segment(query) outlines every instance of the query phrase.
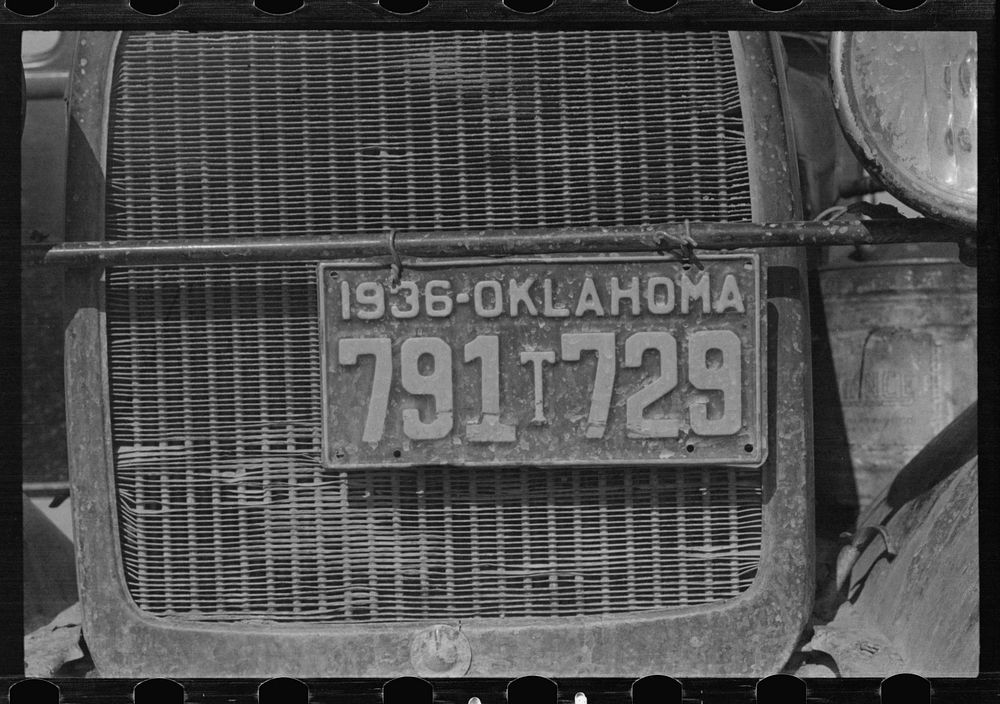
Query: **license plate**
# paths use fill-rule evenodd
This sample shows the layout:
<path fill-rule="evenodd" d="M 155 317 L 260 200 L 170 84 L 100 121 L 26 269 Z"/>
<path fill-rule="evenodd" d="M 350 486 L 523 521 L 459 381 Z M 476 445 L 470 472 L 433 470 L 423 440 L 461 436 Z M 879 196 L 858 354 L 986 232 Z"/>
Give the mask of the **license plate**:
<path fill-rule="evenodd" d="M 323 263 L 318 266 L 323 410 L 323 462 L 330 468 L 437 465 L 478 466 L 485 465 L 760 464 L 766 456 L 762 382 L 763 336 L 762 270 L 756 254 L 702 256 L 703 270 L 665 257 L 564 257 L 432 262 L 407 267 L 395 285 L 386 266 Z"/>

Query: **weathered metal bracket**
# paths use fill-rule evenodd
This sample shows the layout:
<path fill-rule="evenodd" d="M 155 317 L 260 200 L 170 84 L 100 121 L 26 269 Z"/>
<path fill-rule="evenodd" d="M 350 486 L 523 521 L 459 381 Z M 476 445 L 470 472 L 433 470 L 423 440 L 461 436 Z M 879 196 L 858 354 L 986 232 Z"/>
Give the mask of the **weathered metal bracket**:
<path fill-rule="evenodd" d="M 317 236 L 289 238 L 194 239 L 70 242 L 45 248 L 36 257 L 45 264 L 81 267 L 161 264 L 314 260 L 342 260 L 377 257 L 445 258 L 474 256 L 497 257 L 551 254 L 639 252 L 671 253 L 686 259 L 696 250 L 720 251 L 750 248 L 819 245 L 885 244 L 909 242 L 956 242 L 964 245 L 975 233 L 925 218 L 852 221 L 800 221 L 762 224 L 741 223 L 683 222 L 659 226 L 445 230 L 415 230 L 395 232 L 391 245 L 383 234 L 355 236 Z"/>

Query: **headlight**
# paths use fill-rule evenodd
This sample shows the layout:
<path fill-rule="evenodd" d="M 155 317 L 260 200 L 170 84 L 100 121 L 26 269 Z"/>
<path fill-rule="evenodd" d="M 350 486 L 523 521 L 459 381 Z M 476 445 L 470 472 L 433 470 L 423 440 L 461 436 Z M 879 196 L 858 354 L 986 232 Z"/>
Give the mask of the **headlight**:
<path fill-rule="evenodd" d="M 977 186 L 977 47 L 976 32 L 837 32 L 832 35 L 830 47 L 834 102 L 842 126 L 857 155 L 895 197 L 925 214 L 969 226 L 976 224 Z"/>

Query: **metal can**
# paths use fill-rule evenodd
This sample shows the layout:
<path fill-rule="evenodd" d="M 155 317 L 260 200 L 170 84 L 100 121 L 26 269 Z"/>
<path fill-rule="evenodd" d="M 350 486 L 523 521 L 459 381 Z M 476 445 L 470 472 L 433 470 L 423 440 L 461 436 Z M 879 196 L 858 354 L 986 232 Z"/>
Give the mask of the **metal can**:
<path fill-rule="evenodd" d="M 821 304 L 814 306 L 814 323 L 815 456 L 817 501 L 862 510 L 887 484 L 898 470 L 977 396 L 977 324 L 976 271 L 947 257 L 856 262 L 839 262 L 820 267 L 817 274 Z"/>

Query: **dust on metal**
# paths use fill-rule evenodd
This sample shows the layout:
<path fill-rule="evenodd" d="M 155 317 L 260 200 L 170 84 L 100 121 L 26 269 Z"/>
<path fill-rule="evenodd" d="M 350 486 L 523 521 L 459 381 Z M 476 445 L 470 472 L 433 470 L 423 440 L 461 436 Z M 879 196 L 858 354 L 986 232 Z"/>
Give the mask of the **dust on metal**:
<path fill-rule="evenodd" d="M 966 242 L 972 235 L 968 229 L 944 225 L 932 220 L 917 218 L 857 221 L 799 221 L 766 223 L 727 223 L 693 222 L 633 227 L 540 228 L 437 230 L 398 230 L 392 236 L 393 247 L 383 233 L 361 236 L 307 236 L 292 238 L 260 237 L 219 240 L 188 238 L 165 240 L 69 242 L 48 248 L 40 247 L 34 255 L 45 263 L 81 267 L 203 262 L 329 260 L 398 256 L 412 258 L 426 258 L 606 252 L 648 252 L 669 253 L 681 258 L 691 258 L 695 250 L 720 251 L 750 248 L 848 244 L 879 244 L 903 242 Z"/>

